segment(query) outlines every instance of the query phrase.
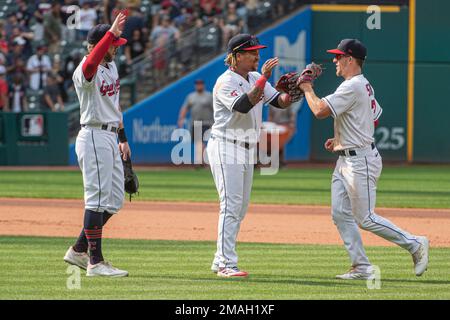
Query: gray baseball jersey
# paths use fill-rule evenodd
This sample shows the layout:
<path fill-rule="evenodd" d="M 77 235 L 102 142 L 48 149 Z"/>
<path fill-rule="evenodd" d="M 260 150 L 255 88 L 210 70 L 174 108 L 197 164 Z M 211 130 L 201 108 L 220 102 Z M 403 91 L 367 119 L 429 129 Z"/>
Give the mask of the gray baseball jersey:
<path fill-rule="evenodd" d="M 201 121 L 205 125 L 212 125 L 213 121 L 213 100 L 211 92 L 205 91 L 199 93 L 196 91 L 191 93 L 186 97 L 183 107 L 187 107 L 191 114 L 192 121 Z"/>
<path fill-rule="evenodd" d="M 374 144 L 374 121 L 380 117 L 382 110 L 375 98 L 374 90 L 366 78 L 361 74 L 344 81 L 333 94 L 327 96 L 323 99 L 328 105 L 334 118 L 335 151 L 350 149 L 354 154 L 348 153 L 339 157 L 332 178 L 332 217 L 347 250 L 353 267 L 359 270 L 370 270 L 371 264 L 365 252 L 358 226 L 398 245 L 412 253 L 418 248 L 419 244 L 417 237 L 398 227 L 390 221 L 376 214 L 375 209 L 377 183 L 382 170 L 382 161 L 381 156 Z"/>
<path fill-rule="evenodd" d="M 234 105 L 240 96 L 249 92 L 254 85 L 256 80 L 262 76 L 257 72 L 250 72 L 248 75 L 248 81 L 238 74 L 228 69 L 218 79 L 213 90 L 214 119 L 211 134 L 219 138 L 234 139 L 241 141 L 257 142 L 258 141 L 262 120 L 262 107 L 264 103 L 269 103 L 275 98 L 278 93 L 269 82 L 266 82 L 262 99 L 246 114 L 237 112 L 233 112 Z"/>
<path fill-rule="evenodd" d="M 361 74 L 343 82 L 335 92 L 323 98 L 330 108 L 334 117 L 335 151 L 352 148 L 361 148 L 370 145 L 374 140 L 374 121 L 378 119 L 382 113 L 382 109 L 376 100 L 374 90 L 366 78 Z"/>
<path fill-rule="evenodd" d="M 113 62 L 107 64 L 108 68 L 100 64 L 96 73 L 91 81 L 87 81 L 83 75 L 82 66 L 87 58 L 85 56 L 74 72 L 73 76 L 73 80 L 77 95 L 80 102 L 80 124 L 93 125 L 104 124 L 109 123 L 118 125 L 122 120 L 122 114 L 120 109 L 119 100 L 120 82 L 116 64 Z"/>

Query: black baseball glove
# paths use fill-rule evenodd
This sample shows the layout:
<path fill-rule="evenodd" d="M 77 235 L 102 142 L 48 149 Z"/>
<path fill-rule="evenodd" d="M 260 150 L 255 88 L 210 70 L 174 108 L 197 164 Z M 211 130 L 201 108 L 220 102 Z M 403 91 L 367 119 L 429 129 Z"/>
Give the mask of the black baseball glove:
<path fill-rule="evenodd" d="M 124 172 L 124 185 L 125 193 L 126 191 L 129 195 L 131 202 L 131 197 L 136 193 L 138 193 L 139 185 L 139 181 L 137 176 L 133 170 L 130 156 L 128 156 L 126 161 L 122 159 L 122 160 Z"/>

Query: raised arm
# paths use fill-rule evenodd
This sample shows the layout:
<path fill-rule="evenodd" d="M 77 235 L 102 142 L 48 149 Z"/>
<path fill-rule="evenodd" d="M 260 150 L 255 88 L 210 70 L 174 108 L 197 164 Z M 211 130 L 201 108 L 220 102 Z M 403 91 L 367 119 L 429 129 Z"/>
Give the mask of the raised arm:
<path fill-rule="evenodd" d="M 82 67 L 83 74 L 86 80 L 91 81 L 96 72 L 98 67 L 103 60 L 105 56 L 108 51 L 110 46 L 115 38 L 120 36 L 122 32 L 126 19 L 126 15 L 121 12 L 117 16 L 113 24 L 110 29 L 100 41 L 95 46 L 88 56 Z"/>

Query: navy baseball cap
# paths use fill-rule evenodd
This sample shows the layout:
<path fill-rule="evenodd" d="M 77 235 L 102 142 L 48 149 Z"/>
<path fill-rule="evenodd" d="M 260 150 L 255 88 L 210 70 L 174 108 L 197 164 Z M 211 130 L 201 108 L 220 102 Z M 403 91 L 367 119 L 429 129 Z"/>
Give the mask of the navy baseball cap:
<path fill-rule="evenodd" d="M 233 53 L 235 53 L 241 51 L 248 51 L 260 49 L 267 48 L 267 46 L 261 45 L 257 37 L 253 35 L 247 34 L 238 34 L 229 40 L 227 48 L 228 54 Z"/>
<path fill-rule="evenodd" d="M 112 25 L 106 24 L 101 24 L 97 25 L 88 32 L 87 38 L 87 42 L 94 45 L 98 43 L 110 29 Z M 127 43 L 127 40 L 124 38 L 118 37 L 113 40 L 112 45 L 118 47 L 123 45 Z"/>
<path fill-rule="evenodd" d="M 339 44 L 337 48 L 335 49 L 327 50 L 328 53 L 345 55 L 346 54 L 359 59 L 365 60 L 367 55 L 367 50 L 363 43 L 358 40 L 359 39 L 343 39 Z"/>

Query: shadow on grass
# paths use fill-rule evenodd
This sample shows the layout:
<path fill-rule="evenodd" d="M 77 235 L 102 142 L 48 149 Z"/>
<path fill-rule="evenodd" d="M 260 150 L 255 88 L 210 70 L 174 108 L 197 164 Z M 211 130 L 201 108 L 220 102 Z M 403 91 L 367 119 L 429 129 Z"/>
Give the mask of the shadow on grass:
<path fill-rule="evenodd" d="M 425 284 L 442 285 L 446 285 L 446 286 L 450 285 L 450 281 L 442 280 L 422 280 L 416 279 L 418 280 L 402 279 L 386 279 L 384 278 L 380 280 L 383 282 L 402 283 L 420 283 Z M 450 288 L 449 286 L 449 290 L 450 292 Z"/>

